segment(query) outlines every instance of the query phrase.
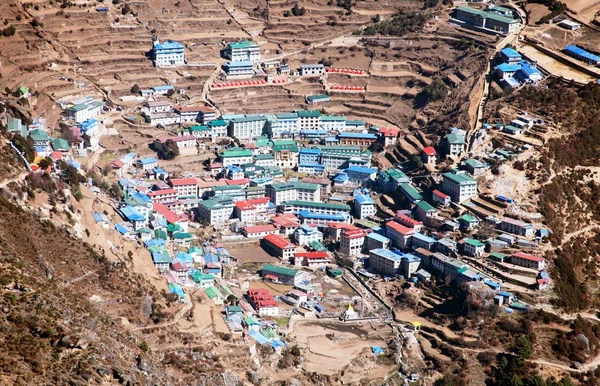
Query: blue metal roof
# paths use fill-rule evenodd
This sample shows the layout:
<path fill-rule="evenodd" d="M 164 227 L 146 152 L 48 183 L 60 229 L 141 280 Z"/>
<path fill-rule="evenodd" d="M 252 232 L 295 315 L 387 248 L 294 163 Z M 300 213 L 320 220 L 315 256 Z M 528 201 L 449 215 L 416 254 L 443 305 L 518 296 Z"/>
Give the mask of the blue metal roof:
<path fill-rule="evenodd" d="M 363 194 L 355 196 L 355 200 L 360 204 L 375 204 L 374 200 L 369 196 L 367 195 L 361 195 Z"/>
<path fill-rule="evenodd" d="M 413 238 L 419 239 L 425 241 L 423 242 L 431 243 L 435 243 L 437 240 L 435 238 L 425 235 L 421 233 L 415 233 L 413 236 Z"/>
<path fill-rule="evenodd" d="M 379 249 L 374 249 L 369 252 L 373 253 L 383 257 L 390 260 L 396 261 L 400 261 L 404 257 L 400 255 L 393 252 L 388 249 L 378 248 Z"/>
<path fill-rule="evenodd" d="M 145 194 L 137 192 L 131 195 L 131 197 L 142 201 L 148 203 L 152 203 L 152 199 Z"/>
<path fill-rule="evenodd" d="M 124 235 L 129 233 L 130 231 L 124 226 L 120 224 L 115 224 L 115 228 L 120 234 Z"/>
<path fill-rule="evenodd" d="M 338 137 L 343 138 L 350 138 L 369 139 L 373 139 L 373 140 L 377 139 L 377 134 L 363 133 L 343 132 L 338 135 Z"/>
<path fill-rule="evenodd" d="M 146 165 L 150 164 L 157 163 L 157 162 L 156 158 L 152 157 L 148 157 L 139 161 L 142 165 Z"/>
<path fill-rule="evenodd" d="M 409 262 L 420 262 L 421 260 L 421 258 L 417 256 L 410 253 L 408 253 L 403 256 L 404 260 L 405 259 Z"/>
<path fill-rule="evenodd" d="M 499 65 L 496 68 L 503 72 L 515 72 L 521 69 L 521 66 L 518 64 L 513 64 L 503 63 Z"/>
<path fill-rule="evenodd" d="M 353 165 L 346 169 L 345 170 L 346 172 L 363 173 L 368 174 L 372 174 L 377 172 L 377 169 Z"/>
<path fill-rule="evenodd" d="M 320 149 L 304 148 L 302 149 L 301 149 L 299 153 L 300 155 L 305 154 L 312 154 L 319 155 L 322 153 Z"/>
<path fill-rule="evenodd" d="M 520 54 L 515 50 L 509 47 L 507 47 L 503 49 L 502 48 L 501 53 L 505 56 L 511 58 L 521 58 L 521 54 Z"/>
<path fill-rule="evenodd" d="M 600 57 L 589 52 L 581 48 L 574 45 L 567 45 L 564 50 L 568 53 L 572 53 L 585 58 L 591 61 L 598 62 L 600 61 Z"/>
<path fill-rule="evenodd" d="M 155 91 L 166 91 L 174 89 L 174 86 L 170 85 L 158 85 L 160 86 L 155 86 L 151 88 Z"/>
<path fill-rule="evenodd" d="M 244 67 L 253 67 L 253 63 L 250 61 L 241 61 L 239 62 L 229 62 L 225 63 L 225 67 L 231 68 Z"/>
<path fill-rule="evenodd" d="M 523 60 L 523 61 L 520 62 L 521 67 L 520 71 L 524 72 L 528 77 L 532 76 L 533 75 L 541 75 L 541 72 L 529 62 Z M 597 59 L 600 60 L 600 58 Z"/>
<path fill-rule="evenodd" d="M 185 49 L 183 45 L 179 43 L 174 41 L 168 40 L 168 41 L 161 43 L 156 43 L 154 44 L 154 48 L 159 51 L 162 50 L 183 49 Z"/>
<path fill-rule="evenodd" d="M 121 214 L 129 221 L 145 221 L 146 219 L 143 215 L 138 212 L 135 208 L 128 206 L 127 206 L 120 209 Z"/>
<path fill-rule="evenodd" d="M 384 242 L 388 242 L 391 240 L 386 237 L 377 233 L 371 232 L 373 233 L 370 233 L 365 237 L 370 238 L 383 243 Z"/>
<path fill-rule="evenodd" d="M 300 216 L 307 219 L 312 219 L 333 220 L 344 221 L 348 218 L 347 215 L 331 215 L 315 213 L 306 210 L 302 210 L 298 212 Z"/>

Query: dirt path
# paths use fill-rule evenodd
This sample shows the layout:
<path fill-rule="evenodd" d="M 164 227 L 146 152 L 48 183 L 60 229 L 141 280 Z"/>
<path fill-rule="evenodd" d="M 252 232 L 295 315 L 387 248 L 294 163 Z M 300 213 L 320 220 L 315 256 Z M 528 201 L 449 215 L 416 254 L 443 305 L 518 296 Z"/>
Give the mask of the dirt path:
<path fill-rule="evenodd" d="M 193 305 L 190 296 L 186 293 L 185 301 L 188 301 L 185 305 L 175 316 L 172 321 L 156 324 L 133 328 L 131 331 L 135 331 L 155 329 L 172 326 L 179 323 L 185 314 L 191 309 Z"/>

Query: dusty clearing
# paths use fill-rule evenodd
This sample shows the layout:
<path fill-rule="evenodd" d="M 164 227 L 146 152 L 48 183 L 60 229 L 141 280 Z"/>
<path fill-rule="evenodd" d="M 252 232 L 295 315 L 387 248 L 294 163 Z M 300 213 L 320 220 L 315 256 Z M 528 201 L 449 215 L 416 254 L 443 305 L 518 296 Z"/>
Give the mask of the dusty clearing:
<path fill-rule="evenodd" d="M 275 263 L 280 260 L 270 255 L 257 245 L 252 247 L 244 247 L 239 249 L 234 246 L 227 246 L 225 243 L 225 246 L 229 248 L 231 254 L 242 263 Z"/>

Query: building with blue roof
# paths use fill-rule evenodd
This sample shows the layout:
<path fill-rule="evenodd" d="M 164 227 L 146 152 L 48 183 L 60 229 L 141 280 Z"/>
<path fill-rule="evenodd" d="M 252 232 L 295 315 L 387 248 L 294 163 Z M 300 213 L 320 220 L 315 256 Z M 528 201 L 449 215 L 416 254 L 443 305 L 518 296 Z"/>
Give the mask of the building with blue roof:
<path fill-rule="evenodd" d="M 156 166 L 157 168 L 158 161 L 153 157 L 148 157 L 137 161 L 137 166 L 143 170 L 144 171 L 153 170 Z"/>
<path fill-rule="evenodd" d="M 364 186 L 369 186 L 375 179 L 377 175 L 377 169 L 365 167 L 357 166 L 353 165 L 344 170 L 348 177 L 348 181 L 350 184 Z"/>
<path fill-rule="evenodd" d="M 412 239 L 412 247 L 413 249 L 422 248 L 429 250 L 433 250 L 437 242 L 438 241 L 434 238 L 421 233 L 414 233 Z"/>
<path fill-rule="evenodd" d="M 159 249 L 152 252 L 151 253 L 152 258 L 153 260 L 154 266 L 160 270 L 165 270 L 169 269 L 169 266 L 171 262 L 171 259 L 168 252 L 163 249 Z"/>
<path fill-rule="evenodd" d="M 319 164 L 312 164 L 302 163 L 298 165 L 298 172 L 300 173 L 315 174 L 320 174 L 324 173 L 325 167 L 325 165 Z"/>
<path fill-rule="evenodd" d="M 390 239 L 380 234 L 374 232 L 370 232 L 365 238 L 366 250 L 381 249 L 388 249 L 390 245 Z"/>
<path fill-rule="evenodd" d="M 417 256 L 410 253 L 406 253 L 402 258 L 401 265 L 401 272 L 407 279 L 414 275 L 419 269 L 421 264 L 421 258 Z M 413 241 L 414 243 L 414 238 Z"/>
<path fill-rule="evenodd" d="M 505 80 L 511 77 L 517 73 L 521 68 L 521 65 L 518 63 L 508 64 L 510 63 L 502 63 L 496 67 L 496 71 L 498 76 L 501 80 Z"/>
<path fill-rule="evenodd" d="M 322 153 L 320 149 L 308 148 L 302 148 L 299 152 L 299 164 L 317 164 L 319 163 L 319 159 Z"/>
<path fill-rule="evenodd" d="M 121 235 L 125 236 L 129 236 L 132 232 L 131 230 L 124 225 L 122 224 L 117 224 L 119 223 L 115 224 L 115 228 Z"/>
<path fill-rule="evenodd" d="M 124 219 L 132 223 L 134 230 L 144 227 L 148 219 L 144 216 L 137 210 L 133 207 L 129 206 L 125 206 L 120 209 L 120 212 Z"/>
<path fill-rule="evenodd" d="M 499 56 L 503 63 L 510 64 L 515 64 L 520 62 L 522 58 L 522 55 L 512 48 L 508 47 L 506 47 L 500 51 Z"/>
<path fill-rule="evenodd" d="M 397 254 L 387 249 L 383 249 L 374 249 L 369 251 L 369 267 L 374 271 L 383 275 L 390 276 L 394 276 L 398 273 L 403 256 Z"/>
<path fill-rule="evenodd" d="M 254 64 L 249 61 L 240 61 L 238 62 L 226 62 L 223 66 L 223 70 L 227 73 L 228 77 L 251 77 L 255 75 L 254 68 Z"/>
<path fill-rule="evenodd" d="M 355 195 L 355 199 L 353 203 L 354 210 L 355 216 L 360 219 L 368 217 L 373 216 L 377 213 L 377 207 L 373 199 L 369 195 L 363 194 Z"/>
<path fill-rule="evenodd" d="M 183 45 L 177 42 L 169 40 L 165 42 L 161 43 L 157 37 L 153 41 L 152 53 L 153 63 L 155 67 L 171 67 L 185 65 L 185 50 Z"/>
<path fill-rule="evenodd" d="M 542 80 L 542 74 L 540 70 L 538 70 L 536 66 L 528 61 L 522 60 L 520 63 L 521 68 L 516 72 L 515 77 L 524 83 L 529 82 L 537 82 Z"/>
<path fill-rule="evenodd" d="M 567 45 L 563 51 L 568 55 L 584 62 L 595 65 L 600 65 L 600 56 L 591 53 L 581 48 L 574 45 Z"/>
<path fill-rule="evenodd" d="M 302 210 L 297 213 L 302 224 L 310 223 L 319 226 L 326 226 L 329 222 L 346 223 L 350 223 L 350 216 L 347 214 L 332 214 L 316 213 L 305 210 Z"/>

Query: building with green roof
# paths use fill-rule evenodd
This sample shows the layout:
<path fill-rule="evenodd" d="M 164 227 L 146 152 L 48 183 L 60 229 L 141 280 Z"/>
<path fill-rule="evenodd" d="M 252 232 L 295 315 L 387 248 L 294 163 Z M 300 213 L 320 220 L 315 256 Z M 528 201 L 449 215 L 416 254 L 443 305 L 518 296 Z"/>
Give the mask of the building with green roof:
<path fill-rule="evenodd" d="M 54 151 L 58 151 L 65 152 L 70 150 L 70 148 L 69 144 L 66 140 L 61 138 L 57 138 L 52 141 L 52 147 Z"/>
<path fill-rule="evenodd" d="M 277 280 L 284 284 L 289 285 L 293 285 L 300 284 L 304 279 L 304 274 L 300 271 L 293 269 L 269 264 L 265 264 L 261 270 L 261 277 L 272 280 Z"/>
<path fill-rule="evenodd" d="M 350 213 L 351 209 L 349 205 L 343 204 L 317 202 L 294 200 L 289 200 L 291 201 L 286 201 L 281 204 L 284 213 L 297 213 L 303 210 L 307 210 L 314 213 L 327 214 L 331 215 L 346 214 Z"/>
<path fill-rule="evenodd" d="M 43 130 L 39 129 L 37 129 L 30 132 L 29 131 L 29 136 L 32 140 L 34 144 L 34 147 L 44 147 L 44 148 L 48 146 L 50 142 L 50 139 L 47 132 Z"/>
<path fill-rule="evenodd" d="M 465 174 L 461 173 L 456 173 L 448 172 L 443 174 L 442 189 L 443 193 L 448 194 L 454 202 L 461 203 L 476 195 L 477 195 L 477 181 Z"/>
<path fill-rule="evenodd" d="M 403 183 L 399 185 L 399 187 L 401 191 L 405 196 L 410 203 L 415 204 L 422 200 L 423 198 L 420 192 L 412 185 L 408 183 Z"/>
<path fill-rule="evenodd" d="M 317 184 L 299 182 L 297 181 L 290 181 L 288 182 L 274 183 L 266 185 L 265 190 L 266 195 L 270 197 L 271 201 L 276 205 L 280 205 L 286 201 L 302 201 L 321 202 L 321 186 Z"/>
<path fill-rule="evenodd" d="M 233 42 L 228 43 L 224 51 L 224 56 L 232 62 L 250 62 L 255 63 L 260 62 L 260 48 L 258 44 L 252 41 L 244 40 L 245 41 Z"/>
<path fill-rule="evenodd" d="M 233 213 L 234 207 L 234 203 L 231 197 L 221 197 L 209 200 L 199 200 L 197 211 L 200 219 L 205 221 L 211 225 L 219 225 L 228 222 Z"/>
<path fill-rule="evenodd" d="M 445 136 L 445 141 L 447 148 L 446 148 L 448 155 L 453 156 L 457 156 L 461 154 L 464 150 L 465 146 L 465 139 L 462 135 L 455 133 L 450 133 Z"/>
<path fill-rule="evenodd" d="M 520 20 L 500 15 L 498 12 L 476 9 L 464 6 L 458 6 L 453 13 L 455 18 L 472 26 L 502 33 L 511 33 L 517 31 L 521 24 Z"/>
<path fill-rule="evenodd" d="M 208 288 L 212 286 L 214 286 L 215 280 L 214 276 L 211 274 L 204 273 L 199 271 L 193 271 L 190 275 L 190 276 L 194 282 L 196 287 L 199 288 Z"/>
<path fill-rule="evenodd" d="M 12 117 L 14 118 L 9 118 L 7 124 L 7 131 L 10 133 L 18 134 L 25 138 L 27 135 L 27 126 L 22 124 L 22 123 L 21 119 L 16 118 Z"/>
<path fill-rule="evenodd" d="M 465 238 L 463 245 L 463 253 L 468 256 L 479 257 L 483 255 L 485 248 L 485 244 L 478 240 L 470 238 Z"/>
<path fill-rule="evenodd" d="M 223 166 L 226 167 L 232 165 L 242 165 L 248 163 L 253 163 L 253 154 L 251 150 L 239 148 L 232 148 L 222 152 L 220 156 L 223 161 Z"/>

